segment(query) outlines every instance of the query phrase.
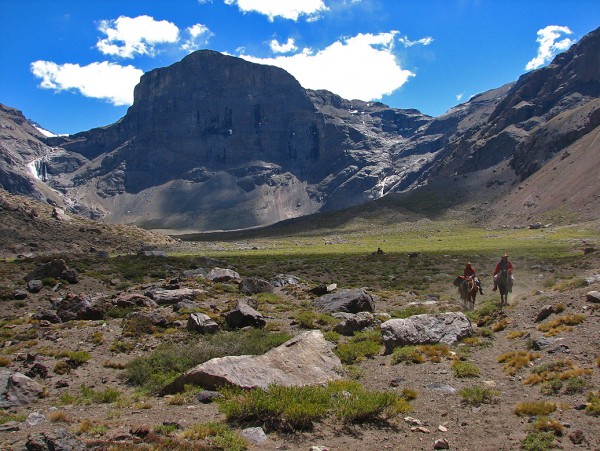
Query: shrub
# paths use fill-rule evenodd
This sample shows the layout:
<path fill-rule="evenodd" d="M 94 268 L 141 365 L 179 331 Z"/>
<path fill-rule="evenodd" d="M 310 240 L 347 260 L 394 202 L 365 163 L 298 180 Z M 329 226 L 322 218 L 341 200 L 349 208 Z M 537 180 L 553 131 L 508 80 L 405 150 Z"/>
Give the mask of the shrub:
<path fill-rule="evenodd" d="M 494 332 L 499 332 L 504 330 L 511 322 L 511 320 L 507 318 L 502 318 L 491 326 L 491 330 Z"/>
<path fill-rule="evenodd" d="M 302 328 L 309 329 L 318 329 L 322 327 L 329 327 L 340 321 L 332 316 L 328 314 L 318 313 L 308 310 L 304 310 L 297 313 L 294 318 Z"/>
<path fill-rule="evenodd" d="M 554 448 L 555 440 L 555 435 L 551 432 L 539 432 L 531 432 L 524 440 L 521 448 L 525 451 L 546 451 L 550 449 Z"/>
<path fill-rule="evenodd" d="M 553 433 L 554 435 L 561 436 L 563 432 L 563 427 L 561 423 L 557 420 L 551 419 L 545 416 L 539 416 L 532 426 L 534 430 L 540 431 L 544 431 Z"/>
<path fill-rule="evenodd" d="M 89 387 L 84 384 L 80 386 L 81 396 L 79 403 L 84 404 L 108 404 L 116 402 L 123 394 L 117 389 L 109 387 L 103 390 L 96 391 Z"/>
<path fill-rule="evenodd" d="M 507 338 L 509 339 L 513 339 L 520 338 L 525 335 L 526 335 L 527 332 L 525 331 L 511 331 L 507 333 Z"/>
<path fill-rule="evenodd" d="M 0 367 L 6 367 L 11 365 L 12 364 L 12 360 L 8 357 L 4 356 L 0 356 Z"/>
<path fill-rule="evenodd" d="M 23 422 L 26 420 L 27 416 L 23 414 L 16 414 L 3 411 L 0 411 L 0 424 L 4 424 L 13 421 L 19 422 Z"/>
<path fill-rule="evenodd" d="M 508 374 L 512 376 L 516 374 L 518 370 L 528 365 L 532 361 L 536 359 L 540 358 L 540 354 L 526 351 L 518 351 L 516 352 L 510 352 L 500 355 L 497 360 L 500 363 L 504 363 L 503 370 Z"/>
<path fill-rule="evenodd" d="M 557 405 L 555 403 L 546 401 L 535 401 L 531 402 L 523 402 L 519 403 L 515 406 L 514 413 L 518 416 L 546 416 L 553 412 L 557 409 Z"/>
<path fill-rule="evenodd" d="M 284 431 L 310 430 L 315 422 L 331 415 L 341 419 L 345 424 L 386 420 L 409 410 L 410 406 L 407 399 L 394 393 L 371 391 L 366 389 L 356 382 L 344 381 L 336 381 L 324 386 L 286 387 L 273 385 L 266 389 L 242 390 L 228 387 L 222 391 L 224 397 L 218 400 L 221 411 L 226 415 L 227 420 L 242 424 L 263 424 L 269 429 Z"/>
<path fill-rule="evenodd" d="M 67 364 L 73 368 L 76 368 L 84 363 L 85 363 L 91 359 L 91 355 L 86 351 L 64 351 L 59 354 L 59 357 L 67 357 Z"/>
<path fill-rule="evenodd" d="M 476 386 L 466 387 L 460 390 L 460 394 L 463 402 L 466 404 L 474 406 L 479 406 L 482 404 L 490 404 L 496 401 L 497 397 L 499 396 L 499 392 L 490 388 L 474 385 Z"/>
<path fill-rule="evenodd" d="M 371 358 L 380 354 L 381 345 L 377 342 L 366 340 L 338 344 L 334 350 L 334 352 L 340 359 L 343 364 L 352 364 L 364 360 L 364 358 Z"/>
<path fill-rule="evenodd" d="M 409 365 L 414 364 L 424 363 L 426 360 L 425 356 L 420 352 L 418 350 L 416 346 L 404 346 L 395 348 L 392 353 L 392 364 L 404 363 Z"/>
<path fill-rule="evenodd" d="M 47 419 L 51 422 L 69 422 L 69 419 L 65 411 L 54 411 L 53 412 L 49 412 L 47 415 Z"/>
<path fill-rule="evenodd" d="M 587 397 L 586 413 L 587 413 L 593 416 L 600 416 L 600 392 L 590 392 Z"/>
<path fill-rule="evenodd" d="M 220 449 L 231 451 L 242 451 L 247 449 L 248 445 L 246 440 L 236 431 L 231 430 L 227 425 L 213 422 L 197 424 L 182 432 L 181 436 L 185 439 L 196 440 L 209 440 L 211 444 L 212 444 Z"/>
<path fill-rule="evenodd" d="M 480 369 L 473 363 L 456 360 L 452 363 L 452 368 L 456 377 L 461 378 L 479 377 Z"/>
<path fill-rule="evenodd" d="M 544 322 L 538 325 L 538 330 L 545 333 L 546 336 L 552 336 L 556 335 L 562 331 L 570 330 L 570 326 L 574 326 L 579 324 L 585 320 L 585 315 L 581 314 L 569 314 L 560 316 L 550 321 Z"/>
<path fill-rule="evenodd" d="M 109 351 L 115 353 L 125 353 L 130 351 L 134 349 L 135 346 L 134 343 L 129 342 L 122 340 L 116 340 L 112 342 L 109 348 Z"/>

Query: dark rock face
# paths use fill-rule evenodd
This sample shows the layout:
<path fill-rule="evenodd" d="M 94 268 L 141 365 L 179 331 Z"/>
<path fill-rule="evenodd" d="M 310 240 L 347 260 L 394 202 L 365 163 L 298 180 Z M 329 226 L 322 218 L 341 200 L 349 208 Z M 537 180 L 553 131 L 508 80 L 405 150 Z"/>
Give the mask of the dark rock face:
<path fill-rule="evenodd" d="M 316 307 L 328 312 L 343 312 L 356 314 L 360 312 L 374 312 L 374 301 L 373 297 L 362 289 L 346 289 L 333 294 L 328 294 L 321 296 L 313 301 Z"/>

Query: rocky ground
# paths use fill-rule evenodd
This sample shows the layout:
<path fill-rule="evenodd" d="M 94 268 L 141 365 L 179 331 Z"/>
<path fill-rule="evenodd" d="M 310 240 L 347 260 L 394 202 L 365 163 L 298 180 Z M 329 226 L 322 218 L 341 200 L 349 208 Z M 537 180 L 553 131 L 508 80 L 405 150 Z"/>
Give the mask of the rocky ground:
<path fill-rule="evenodd" d="M 0 264 L 0 297 L 1 309 L 0 392 L 0 448 L 5 449 L 75 449 L 193 449 L 174 445 L 177 435 L 199 423 L 225 421 L 216 403 L 201 403 L 194 397 L 162 396 L 144 393 L 123 381 L 124 366 L 136 357 L 147 356 L 163 343 L 204 343 L 204 336 L 185 329 L 190 312 L 203 312 L 227 329 L 226 313 L 235 309 L 238 300 L 245 299 L 263 315 L 266 330 L 297 335 L 306 330 L 298 315 L 302 311 L 317 310 L 314 303 L 319 295 L 311 292 L 322 279 L 308 264 L 297 265 L 298 283 L 274 288 L 272 295 L 242 294 L 237 279 L 211 279 L 210 271 L 230 264 L 197 256 L 168 257 L 159 251 L 146 251 L 145 255 L 111 253 L 119 246 L 141 249 L 141 240 L 137 236 L 128 241 L 126 230 L 105 242 L 97 242 L 98 236 L 70 228 L 77 252 L 51 244 L 62 240 L 47 223 L 46 234 L 11 243 L 13 256 Z M 600 337 L 598 300 L 587 293 L 600 291 L 600 252 L 592 249 L 558 265 L 514 260 L 518 278 L 508 306 L 499 310 L 489 282 L 484 284 L 486 294 L 478 300 L 473 320 L 473 337 L 450 346 L 450 354 L 437 361 L 414 364 L 398 363 L 381 347 L 379 354 L 344 367 L 341 376 L 355 379 L 368 389 L 400 392 L 406 388 L 418 393 L 409 413 L 375 423 L 343 425 L 332 417 L 315 424 L 312 430 L 289 433 L 267 430 L 266 441 L 248 443 L 248 449 L 275 450 L 329 449 L 333 450 L 434 449 L 434 444 L 460 450 L 519 449 L 527 435 L 537 426 L 532 415 L 517 416 L 514 410 L 519 403 L 545 400 L 557 404 L 548 427 L 560 430 L 553 443 L 563 449 L 600 449 L 600 423 L 587 404 L 589 394 L 600 387 Z M 431 313 L 460 311 L 460 301 L 449 280 L 438 279 L 435 274 L 450 273 L 461 263 L 448 256 L 422 272 L 433 280 L 426 295 L 410 291 L 365 287 L 374 300 L 374 318 L 384 321 L 388 314 L 409 308 Z M 525 383 L 542 365 L 562 363 L 562 386 Z M 498 357 L 519 350 L 536 359 L 510 374 Z M 488 389 L 493 398 L 479 406 L 467 403 L 460 390 L 474 386 Z M 177 293 L 192 292 L 191 302 L 174 312 L 174 301 L 162 301 L 160 295 Z M 460 358 L 479 369 L 476 377 L 459 377 L 452 365 Z M 365 257 L 364 267 L 375 258 L 407 264 L 427 257 L 386 255 Z M 17 372 L 28 375 L 33 382 L 13 381 L 24 392 L 6 392 L 7 378 Z M 23 213 L 33 223 L 45 214 L 27 215 L 27 208 L 7 209 L 5 205 L 1 218 Z M 245 280 L 257 269 L 241 261 L 233 268 Z M 567 318 L 579 318 L 571 324 L 546 331 L 542 326 Z M 34 271 L 46 263 L 63 258 L 66 266 L 55 262 L 53 274 Z M 116 399 L 99 399 L 92 396 L 110 388 L 119 393 Z M 341 273 L 332 271 L 328 279 L 340 283 L 334 293 L 345 290 Z M 199 449 L 220 449 L 213 442 L 201 440 L 192 445 Z M 161 243 L 169 251 L 191 249 L 173 241 Z M 332 323 L 315 323 L 331 339 Z M 40 288 L 27 284 L 26 279 L 43 281 Z M 258 424 L 231 425 L 236 431 Z M 132 310 L 147 315 L 144 321 L 133 315 Z M 101 238 L 109 235 L 109 230 L 102 228 Z M 10 234 L 5 232 L 3 240 L 10 241 Z M 276 279 L 275 267 L 269 279 Z"/>

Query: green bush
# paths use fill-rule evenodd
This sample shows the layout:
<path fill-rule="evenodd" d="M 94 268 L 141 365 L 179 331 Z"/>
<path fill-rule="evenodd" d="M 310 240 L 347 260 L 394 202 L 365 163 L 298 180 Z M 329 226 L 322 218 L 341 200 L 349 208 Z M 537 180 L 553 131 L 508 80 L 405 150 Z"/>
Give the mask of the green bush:
<path fill-rule="evenodd" d="M 110 387 L 103 390 L 96 391 L 84 384 L 80 386 L 81 396 L 81 403 L 86 404 L 108 404 L 116 402 L 123 394 L 117 389 Z"/>
<path fill-rule="evenodd" d="M 466 404 L 474 406 L 479 406 L 482 404 L 489 404 L 493 403 L 498 398 L 499 392 L 490 388 L 489 388 L 476 385 L 471 387 L 466 387 L 460 390 L 460 394 L 463 402 Z"/>
<path fill-rule="evenodd" d="M 248 447 L 247 441 L 236 431 L 231 430 L 227 425 L 213 422 L 197 424 L 182 432 L 182 438 L 192 440 L 207 440 L 217 448 L 229 451 L 245 451 Z"/>
<path fill-rule="evenodd" d="M 480 370 L 475 364 L 468 362 L 461 361 L 455 360 L 452 365 L 452 368 L 456 377 L 460 378 L 464 378 L 479 377 Z"/>
<path fill-rule="evenodd" d="M 418 350 L 416 346 L 404 346 L 402 347 L 398 347 L 393 350 L 392 357 L 392 364 L 397 364 L 401 363 L 410 364 L 415 364 L 424 363 L 426 360 L 425 356 L 420 352 Z"/>
<path fill-rule="evenodd" d="M 366 358 L 370 358 L 379 355 L 381 347 L 379 343 L 369 340 L 360 341 L 343 343 L 338 344 L 334 350 L 334 352 L 340 359 L 343 364 L 352 364 L 363 360 Z"/>
<path fill-rule="evenodd" d="M 338 381 L 332 382 L 325 386 L 288 387 L 273 385 L 266 389 L 244 390 L 233 388 L 226 388 L 221 391 L 225 396 L 217 401 L 227 420 L 240 424 L 258 424 L 265 425 L 267 429 L 284 431 L 311 430 L 315 421 L 319 421 L 328 416 L 333 415 L 347 424 L 354 423 L 386 420 L 411 409 L 407 399 L 390 392 L 378 392 L 365 389 L 358 382 Z"/>
<path fill-rule="evenodd" d="M 524 440 L 521 448 L 525 451 L 546 451 L 555 448 L 555 435 L 551 432 L 540 432 L 536 431 L 530 433 Z"/>

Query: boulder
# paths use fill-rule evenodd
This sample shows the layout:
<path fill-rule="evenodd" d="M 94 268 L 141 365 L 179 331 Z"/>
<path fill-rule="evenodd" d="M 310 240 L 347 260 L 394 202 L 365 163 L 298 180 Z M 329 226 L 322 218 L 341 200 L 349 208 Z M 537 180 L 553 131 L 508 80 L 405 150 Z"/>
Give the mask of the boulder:
<path fill-rule="evenodd" d="M 182 277 L 187 279 L 194 278 L 203 278 L 206 276 L 207 272 L 204 268 L 199 268 L 195 269 L 185 270 L 182 273 Z"/>
<path fill-rule="evenodd" d="M 207 279 L 216 282 L 228 282 L 241 283 L 242 279 L 240 275 L 235 271 L 228 269 L 218 268 L 218 267 L 211 270 L 206 276 Z"/>
<path fill-rule="evenodd" d="M 269 282 L 265 280 L 259 278 L 253 277 L 243 278 L 239 287 L 241 293 L 243 294 L 250 295 L 260 293 L 273 293 L 274 289 L 273 285 Z"/>
<path fill-rule="evenodd" d="M 297 285 L 301 284 L 301 280 L 297 277 L 292 275 L 278 274 L 269 282 L 275 287 L 282 287 L 288 285 Z"/>
<path fill-rule="evenodd" d="M 42 280 L 49 277 L 57 279 L 62 279 L 67 281 L 70 283 L 77 283 L 77 274 L 75 270 L 69 269 L 63 259 L 55 259 L 38 267 L 37 267 L 25 276 L 25 281 L 38 280 Z"/>
<path fill-rule="evenodd" d="M 27 298 L 29 294 L 28 293 L 26 290 L 18 289 L 16 289 L 13 293 L 12 295 L 13 299 L 18 300 L 23 300 Z"/>
<path fill-rule="evenodd" d="M 37 293 L 42 290 L 43 286 L 43 282 L 40 280 L 36 279 L 32 279 L 27 282 L 27 290 L 32 293 Z"/>
<path fill-rule="evenodd" d="M 171 290 L 160 288 L 155 288 L 145 292 L 145 295 L 152 299 L 159 305 L 172 305 L 182 301 L 195 301 L 198 295 L 207 293 L 205 292 L 207 291 L 200 289 L 180 288 Z"/>
<path fill-rule="evenodd" d="M 338 312 L 357 313 L 363 311 L 374 312 L 374 301 L 372 296 L 363 289 L 345 289 L 338 292 L 321 296 L 314 300 L 313 303 L 317 308 L 327 312 Z"/>
<path fill-rule="evenodd" d="M 189 310 L 196 309 L 200 308 L 200 304 L 197 302 L 188 300 L 184 300 L 175 304 L 174 303 L 172 308 L 173 312 L 178 312 L 181 310 Z"/>
<path fill-rule="evenodd" d="M 4 369 L 0 369 L 0 407 L 4 409 L 23 406 L 31 403 L 42 396 L 43 392 L 42 386 L 27 376 L 19 372 L 14 372 Z"/>
<path fill-rule="evenodd" d="M 147 296 L 137 293 L 121 293 L 114 299 L 112 301 L 113 304 L 119 307 L 125 308 L 134 307 L 145 307 L 154 308 L 158 306 L 156 302 Z"/>
<path fill-rule="evenodd" d="M 136 311 L 128 314 L 125 318 L 125 320 L 130 321 L 140 321 L 145 322 L 154 326 L 161 327 L 168 327 L 170 323 L 169 320 L 158 312 L 154 311 L 148 312 L 144 312 Z"/>
<path fill-rule="evenodd" d="M 555 312 L 554 307 L 551 305 L 547 304 L 542 307 L 537 314 L 535 320 L 535 322 L 540 322 L 544 320 L 549 317 L 549 316 Z"/>
<path fill-rule="evenodd" d="M 433 314 L 425 314 L 417 315 L 404 319 L 392 319 L 381 324 L 382 337 L 387 353 L 391 353 L 395 347 L 407 345 L 417 345 L 441 343 L 451 345 L 464 338 L 471 336 L 473 331 L 470 320 L 461 312 L 449 312 L 451 313 Z"/>
<path fill-rule="evenodd" d="M 51 432 L 45 432 L 33 434 L 29 436 L 25 445 L 25 449 L 29 451 L 85 451 L 87 448 L 86 444 L 75 435 L 62 428 Z"/>
<path fill-rule="evenodd" d="M 587 301 L 595 303 L 600 303 L 600 292 L 598 291 L 591 291 L 587 293 L 586 296 Z"/>
<path fill-rule="evenodd" d="M 339 317 L 343 314 L 342 321 L 335 326 L 333 330 L 343 335 L 352 336 L 354 332 L 363 330 L 373 326 L 375 320 L 373 315 L 369 312 L 360 312 L 356 314 L 342 313 L 337 313 L 332 316 Z"/>
<path fill-rule="evenodd" d="M 110 301 L 101 294 L 90 295 L 76 294 L 68 294 L 63 298 L 53 302 L 53 308 L 62 321 L 77 320 L 100 320 L 104 318 L 104 315 L 110 306 Z"/>
<path fill-rule="evenodd" d="M 213 333 L 219 331 L 219 325 L 211 318 L 207 315 L 202 313 L 192 313 L 189 317 L 186 327 L 188 331 L 203 333 Z"/>
<path fill-rule="evenodd" d="M 242 328 L 248 326 L 260 328 L 264 327 L 267 323 L 262 314 L 249 305 L 247 301 L 242 300 L 238 302 L 236 309 L 230 311 L 225 314 L 225 320 L 228 326 L 234 329 Z"/>
<path fill-rule="evenodd" d="M 338 372 L 341 365 L 339 358 L 332 352 L 331 344 L 324 339 L 321 330 L 312 330 L 300 334 L 281 345 L 260 356 L 229 356 L 210 360 L 190 370 L 163 389 L 163 394 L 173 393 L 183 390 L 186 384 L 197 385 L 209 390 L 213 390 L 224 385 L 231 385 L 245 389 L 260 388 L 266 389 L 272 384 L 287 386 L 295 386 L 318 385 L 340 379 Z"/>
<path fill-rule="evenodd" d="M 55 310 L 47 309 L 43 309 L 32 315 L 32 319 L 42 321 L 47 321 L 54 324 L 63 322 L 62 320 Z"/>
<path fill-rule="evenodd" d="M 333 293 L 337 288 L 337 284 L 335 283 L 331 283 L 333 284 L 321 284 L 315 287 L 310 290 L 310 293 L 320 296 L 327 294 Z"/>
<path fill-rule="evenodd" d="M 64 210 L 58 207 L 54 207 L 52 212 L 51 214 L 52 218 L 53 218 L 60 222 L 69 222 L 73 219 L 67 214 L 66 214 Z"/>

